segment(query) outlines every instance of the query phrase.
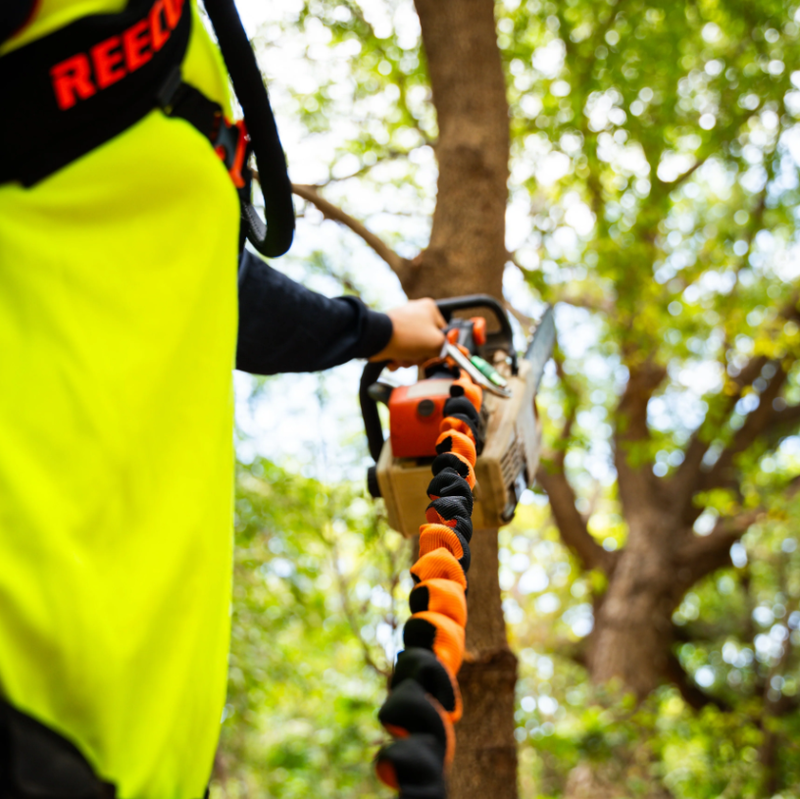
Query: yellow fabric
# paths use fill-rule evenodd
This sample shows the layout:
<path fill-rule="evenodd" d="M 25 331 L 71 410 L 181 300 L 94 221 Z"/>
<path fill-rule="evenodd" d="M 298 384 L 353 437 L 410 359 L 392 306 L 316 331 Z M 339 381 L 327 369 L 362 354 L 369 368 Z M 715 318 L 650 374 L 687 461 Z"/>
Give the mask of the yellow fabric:
<path fill-rule="evenodd" d="M 38 5 L 34 17 L 27 26 L 14 37 L 0 47 L 0 55 L 41 37 L 70 23 L 78 18 L 92 14 L 111 13 L 123 10 L 127 4 L 127 0 L 38 0 Z"/>
<path fill-rule="evenodd" d="M 74 741 L 102 777 L 117 784 L 119 799 L 199 799 L 210 775 L 225 693 L 231 570 L 232 424 L 231 370 L 235 352 L 238 203 L 233 185 L 207 140 L 189 124 L 154 112 L 123 134 L 28 190 L 15 185 L 0 186 L 0 695 Z M 212 98 L 225 100 L 226 80 L 217 55 L 196 14 L 184 76 Z M 72 14 L 119 9 L 120 0 L 44 0 L 36 20 L 22 35 L 43 34 Z"/>

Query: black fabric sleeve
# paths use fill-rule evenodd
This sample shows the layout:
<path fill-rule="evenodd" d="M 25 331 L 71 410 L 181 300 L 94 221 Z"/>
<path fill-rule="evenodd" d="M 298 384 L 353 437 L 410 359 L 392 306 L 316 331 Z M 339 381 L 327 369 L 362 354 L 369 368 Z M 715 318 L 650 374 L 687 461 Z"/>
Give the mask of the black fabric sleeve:
<path fill-rule="evenodd" d="M 239 275 L 239 325 L 236 368 L 246 372 L 265 375 L 289 372 L 309 372 L 322 370 L 356 358 L 368 358 L 380 351 L 388 344 L 392 334 L 392 324 L 389 316 L 368 309 L 360 299 L 353 297 L 329 298 L 309 290 L 272 268 L 252 253 L 244 250 Z"/>
<path fill-rule="evenodd" d="M 11 37 L 28 19 L 36 4 L 37 0 L 3 0 L 0 3 L 0 43 Z"/>

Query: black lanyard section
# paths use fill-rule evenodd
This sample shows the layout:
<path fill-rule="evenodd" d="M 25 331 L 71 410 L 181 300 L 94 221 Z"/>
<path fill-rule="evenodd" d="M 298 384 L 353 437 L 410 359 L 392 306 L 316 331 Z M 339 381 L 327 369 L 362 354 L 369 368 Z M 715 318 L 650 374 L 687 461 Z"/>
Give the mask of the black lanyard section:
<path fill-rule="evenodd" d="M 28 188 L 118 135 L 159 106 L 171 113 L 174 91 L 180 97 L 191 93 L 192 112 L 171 114 L 185 118 L 207 136 L 225 162 L 240 192 L 243 230 L 260 254 L 275 258 L 290 249 L 294 231 L 294 211 L 286 163 L 262 75 L 232 0 L 207 0 L 206 5 L 245 117 L 246 126 L 225 123 L 220 107 L 186 84 L 175 85 L 191 34 L 191 0 L 131 0 L 123 13 L 89 15 L 0 58 L 0 107 L 5 118 L 0 128 L 0 184 L 16 180 Z M 246 160 L 252 150 L 255 154 L 263 194 L 266 225 L 251 204 Z M 235 176 L 246 176 L 242 186 Z"/>
<path fill-rule="evenodd" d="M 248 238 L 258 252 L 269 257 L 275 257 L 286 252 L 291 245 L 295 226 L 292 191 L 284 155 L 265 85 L 253 51 L 242 24 L 233 0 L 205 0 L 205 6 L 217 36 L 225 63 L 231 77 L 236 95 L 242 107 L 258 168 L 260 185 L 264 199 L 266 227 L 250 203 L 243 204 L 242 211 Z"/>

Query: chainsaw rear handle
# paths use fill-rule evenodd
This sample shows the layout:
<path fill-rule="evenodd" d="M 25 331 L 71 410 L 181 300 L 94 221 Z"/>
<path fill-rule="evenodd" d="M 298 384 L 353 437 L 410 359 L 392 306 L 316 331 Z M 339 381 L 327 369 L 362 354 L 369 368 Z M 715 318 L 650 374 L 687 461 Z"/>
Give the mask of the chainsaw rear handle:
<path fill-rule="evenodd" d="M 383 370 L 391 361 L 368 362 L 365 367 L 360 381 L 359 398 L 367 439 L 370 455 L 377 464 L 384 442 L 384 437 L 377 403 L 369 394 L 369 389 L 378 379 Z"/>
<path fill-rule="evenodd" d="M 501 302 L 491 295 L 483 294 L 477 294 L 459 297 L 442 299 L 437 301 L 437 306 L 445 319 L 449 324 L 454 313 L 458 311 L 482 308 L 490 310 L 498 323 L 500 329 L 491 332 L 487 330 L 486 343 L 480 348 L 482 357 L 491 362 L 491 355 L 500 349 L 510 355 L 512 374 L 516 375 L 518 371 L 517 355 L 513 345 L 513 332 L 506 312 Z"/>

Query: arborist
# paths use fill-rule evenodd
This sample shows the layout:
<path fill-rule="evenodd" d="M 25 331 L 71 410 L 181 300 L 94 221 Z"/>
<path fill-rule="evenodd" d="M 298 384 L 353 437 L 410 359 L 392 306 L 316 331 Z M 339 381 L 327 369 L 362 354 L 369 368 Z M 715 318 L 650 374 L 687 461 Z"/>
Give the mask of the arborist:
<path fill-rule="evenodd" d="M 261 79 L 254 84 L 255 61 L 230 0 L 206 0 L 226 62 L 202 24 L 195 0 L 3 0 L 0 6 L 0 101 L 4 109 L 0 145 L 0 796 L 4 799 L 201 799 L 209 780 L 225 696 L 231 586 L 233 442 L 231 367 L 262 374 L 323 369 L 357 356 L 415 364 L 439 353 L 444 322 L 431 301 L 416 301 L 384 316 L 351 297 L 329 299 L 305 290 L 243 248 L 243 232 L 263 254 L 287 250 L 294 229 L 285 166 Z M 249 203 L 248 128 L 256 151 L 266 210 L 266 228 Z M 226 65 L 245 113 L 245 124 L 233 123 Z"/>

